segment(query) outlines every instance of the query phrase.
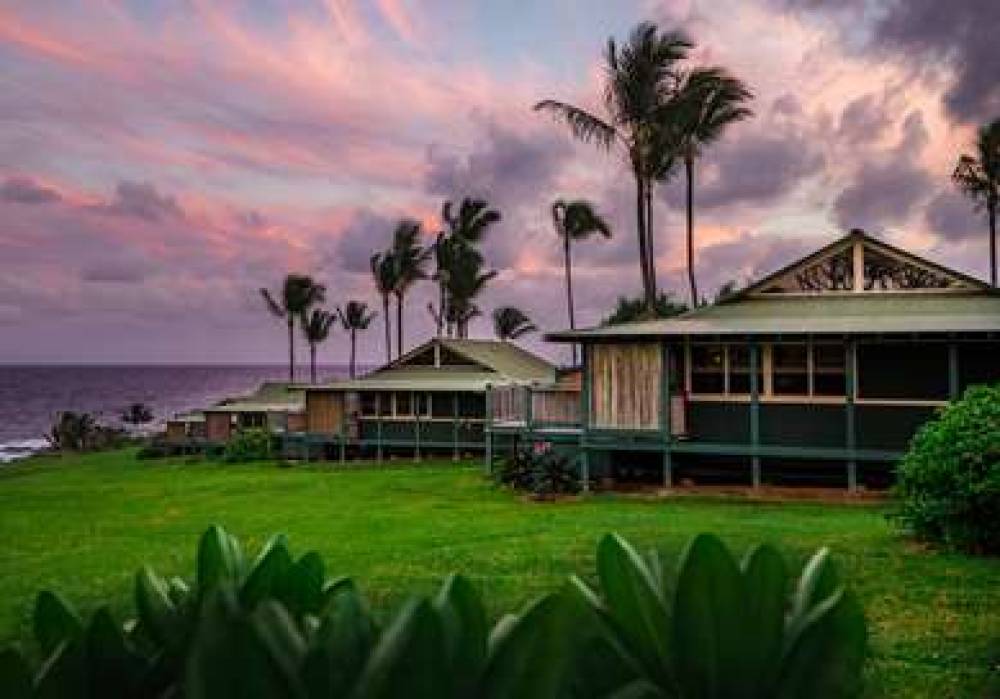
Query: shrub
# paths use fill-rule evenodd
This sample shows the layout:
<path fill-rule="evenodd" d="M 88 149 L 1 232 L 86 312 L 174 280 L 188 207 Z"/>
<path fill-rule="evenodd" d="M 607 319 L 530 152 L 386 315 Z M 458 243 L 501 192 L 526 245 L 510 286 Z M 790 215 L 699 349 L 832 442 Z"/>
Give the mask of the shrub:
<path fill-rule="evenodd" d="M 566 455 L 559 453 L 545 442 L 534 445 L 515 449 L 510 456 L 502 461 L 494 476 L 499 483 L 523 492 L 528 492 L 537 497 L 549 497 L 559 494 L 572 494 L 580 491 L 580 479 L 575 467 Z"/>
<path fill-rule="evenodd" d="M 145 567 L 135 579 L 136 620 L 119 625 L 103 607 L 86 624 L 65 600 L 48 591 L 37 596 L 33 621 L 42 663 L 35 669 L 13 648 L 0 654 L 0 696 L 358 697 L 419 697 L 784 696 L 845 697 L 857 690 L 865 647 L 865 622 L 854 597 L 839 584 L 825 551 L 811 559 L 791 600 L 786 599 L 787 575 L 780 555 L 766 547 L 755 550 L 739 567 L 716 538 L 702 534 L 689 545 L 675 576 L 654 557 L 645 560 L 618 536 L 607 535 L 598 547 L 599 594 L 578 580 L 560 592 L 542 597 L 518 614 L 507 614 L 491 630 L 480 595 L 463 576 L 450 575 L 434 598 L 414 597 L 381 628 L 351 580 L 327 577 L 322 560 L 314 551 L 294 560 L 283 537 L 274 537 L 249 565 L 236 538 L 214 526 L 200 538 L 194 580 L 164 579 Z"/>
<path fill-rule="evenodd" d="M 990 387 L 976 386 L 968 389 L 962 398 L 942 410 L 917 432 L 897 469 L 897 484 L 894 491 L 899 503 L 893 517 L 919 538 L 971 552 L 1000 553 L 1000 385 Z"/>
<path fill-rule="evenodd" d="M 120 430 L 102 425 L 89 413 L 83 412 L 64 411 L 60 413 L 46 436 L 51 448 L 58 451 L 70 451 L 81 452 L 105 450 L 119 447 L 126 442 L 126 435 Z"/>
<path fill-rule="evenodd" d="M 223 460 L 227 462 L 240 462 L 264 460 L 271 458 L 274 452 L 274 438 L 267 430 L 258 428 L 248 428 L 239 430 L 232 436 L 225 446 L 223 453 Z"/>

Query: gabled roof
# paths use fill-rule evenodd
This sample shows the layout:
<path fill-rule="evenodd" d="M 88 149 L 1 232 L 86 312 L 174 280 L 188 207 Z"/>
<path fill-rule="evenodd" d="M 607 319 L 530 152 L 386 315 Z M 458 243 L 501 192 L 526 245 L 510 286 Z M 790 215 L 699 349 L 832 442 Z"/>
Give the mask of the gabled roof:
<path fill-rule="evenodd" d="M 408 352 L 394 361 L 355 380 L 338 381 L 306 388 L 310 390 L 336 389 L 341 390 L 364 390 L 483 391 L 489 384 L 550 382 L 555 379 L 556 369 L 551 363 L 509 342 L 485 340 L 434 338 Z M 438 360 L 451 352 L 461 363 L 425 363 L 429 353 Z"/>
<path fill-rule="evenodd" d="M 203 412 L 277 412 L 298 411 L 304 409 L 304 385 L 271 381 L 262 383 L 254 393 L 244 396 L 224 400 L 208 408 Z"/>
<path fill-rule="evenodd" d="M 547 340 L 564 341 L 621 337 L 685 336 L 898 334 L 915 333 L 1000 333 L 1000 294 L 985 283 L 872 238 L 860 230 L 852 233 L 781 269 L 719 303 L 693 309 L 676 317 L 547 334 Z M 864 276 L 855 286 L 853 268 L 856 255 L 864 262 Z M 838 267 L 845 254 L 852 258 L 849 271 Z M 830 288 L 808 288 L 816 280 L 829 283 Z M 840 256 L 840 263 L 828 264 Z"/>

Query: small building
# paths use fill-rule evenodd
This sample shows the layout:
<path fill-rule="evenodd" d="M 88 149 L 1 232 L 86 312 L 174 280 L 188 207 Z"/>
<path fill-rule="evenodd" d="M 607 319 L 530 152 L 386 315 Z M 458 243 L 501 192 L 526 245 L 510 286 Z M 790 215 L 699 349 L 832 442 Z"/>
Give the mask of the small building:
<path fill-rule="evenodd" d="M 302 385 L 282 382 L 264 382 L 255 393 L 246 396 L 225 400 L 202 411 L 204 415 L 204 438 L 211 443 L 223 443 L 229 440 L 234 432 L 241 429 L 260 428 L 276 433 L 296 432 L 303 431 L 306 423 L 304 389 Z"/>
<path fill-rule="evenodd" d="M 718 303 L 701 307 L 672 318 L 548 334 L 550 341 L 581 343 L 584 366 L 575 415 L 553 427 L 539 421 L 541 405 L 533 394 L 526 398 L 492 398 L 490 434 L 514 433 L 573 444 L 588 476 L 645 477 L 669 485 L 699 469 L 702 475 L 725 469 L 751 485 L 767 482 L 780 473 L 787 480 L 803 482 L 814 476 L 849 485 L 883 486 L 914 432 L 940 408 L 973 384 L 1000 381 L 1000 293 L 983 282 L 887 244 L 857 230 Z"/>
<path fill-rule="evenodd" d="M 555 381 L 557 372 L 551 363 L 509 342 L 486 340 L 435 338 L 361 378 L 305 387 L 307 443 L 320 449 L 325 456 L 343 455 L 347 449 L 379 456 L 392 452 L 410 455 L 432 452 L 456 454 L 482 450 L 485 444 L 486 394 L 490 385 L 505 384 L 518 386 L 549 385 Z"/>
<path fill-rule="evenodd" d="M 166 421 L 164 436 L 164 440 L 169 443 L 175 444 L 192 443 L 204 440 L 205 436 L 205 414 L 199 410 L 185 413 L 178 414 Z"/>

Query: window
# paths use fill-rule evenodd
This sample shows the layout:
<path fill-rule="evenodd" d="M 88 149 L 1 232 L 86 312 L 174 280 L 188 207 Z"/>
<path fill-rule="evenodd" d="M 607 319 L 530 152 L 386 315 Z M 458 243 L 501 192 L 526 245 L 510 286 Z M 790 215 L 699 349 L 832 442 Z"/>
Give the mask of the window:
<path fill-rule="evenodd" d="M 392 415 L 392 407 L 391 394 L 387 393 L 377 393 L 378 401 L 378 415 L 381 417 L 387 417 Z"/>
<path fill-rule="evenodd" d="M 362 393 L 360 396 L 360 408 L 362 416 L 371 417 L 375 416 L 377 413 L 376 406 L 377 394 L 371 393 Z"/>
<path fill-rule="evenodd" d="M 845 374 L 846 362 L 845 349 L 843 345 L 829 344 L 818 344 L 812 346 L 813 358 L 813 395 L 822 396 L 844 396 L 846 392 L 846 378 Z"/>
<path fill-rule="evenodd" d="M 808 356 L 808 345 L 802 345 L 774 345 L 772 349 L 772 391 L 774 395 L 809 395 Z"/>
<path fill-rule="evenodd" d="M 863 344 L 858 346 L 858 392 L 860 398 L 899 400 L 911 399 L 918 400 L 948 400 L 949 368 L 947 346 L 943 344 L 887 343 L 883 344 Z"/>
<path fill-rule="evenodd" d="M 729 345 L 727 349 L 728 367 L 728 394 L 751 394 L 751 375 L 750 371 L 751 357 L 750 347 L 746 345 Z M 760 394 L 764 391 L 762 361 L 758 352 L 757 381 L 757 389 Z"/>
<path fill-rule="evenodd" d="M 691 392 L 697 394 L 721 394 L 725 392 L 725 347 L 721 345 L 692 345 L 691 350 Z"/>
<path fill-rule="evenodd" d="M 397 416 L 411 416 L 412 414 L 411 394 L 408 392 L 396 392 L 394 396 L 395 405 L 394 414 Z"/>
<path fill-rule="evenodd" d="M 419 416 L 426 417 L 430 416 L 431 400 L 431 394 L 427 393 L 418 393 L 416 396 L 416 412 Z"/>
<path fill-rule="evenodd" d="M 453 416 L 454 404 L 454 394 L 450 392 L 435 393 L 431 405 L 431 416 L 435 418 L 450 418 Z"/>

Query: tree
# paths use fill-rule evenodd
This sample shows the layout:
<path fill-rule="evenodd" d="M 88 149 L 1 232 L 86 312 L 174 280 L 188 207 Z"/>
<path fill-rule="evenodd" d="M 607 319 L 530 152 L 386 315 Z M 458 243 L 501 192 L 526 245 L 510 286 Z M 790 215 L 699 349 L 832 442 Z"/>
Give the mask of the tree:
<path fill-rule="evenodd" d="M 661 32 L 654 23 L 643 22 L 633 29 L 626 44 L 620 48 L 613 38 L 609 39 L 605 59 L 606 77 L 604 89 L 604 101 L 608 118 L 604 119 L 582 108 L 554 100 L 544 100 L 535 105 L 536 110 L 550 113 L 565 121 L 574 136 L 585 143 L 592 143 L 607 151 L 617 149 L 625 156 L 636 185 L 636 214 L 639 260 L 644 302 L 651 307 L 656 303 L 655 260 L 652 255 L 652 234 L 648 224 L 652 205 L 653 180 L 662 175 L 666 161 L 658 154 L 662 146 L 657 128 L 657 120 L 665 99 L 678 80 L 677 63 L 687 57 L 693 43 L 681 32 Z"/>
<path fill-rule="evenodd" d="M 524 312 L 514 306 L 503 306 L 494 310 L 493 315 L 494 330 L 497 337 L 500 341 L 514 340 L 528 333 L 537 331 L 537 327 Z"/>
<path fill-rule="evenodd" d="M 322 309 L 313 309 L 308 318 L 304 315 L 301 322 L 304 335 L 309 345 L 310 351 L 310 377 L 311 383 L 316 383 L 316 357 L 317 345 L 327 339 L 332 325 L 337 318 L 334 314 Z"/>
<path fill-rule="evenodd" d="M 486 284 L 496 276 L 496 270 L 483 271 L 483 258 L 475 249 L 465 246 L 458 246 L 450 273 L 447 289 L 446 322 L 455 328 L 456 335 L 460 338 L 468 338 L 468 324 L 480 311 L 474 301 Z"/>
<path fill-rule="evenodd" d="M 562 239 L 563 244 L 569 324 L 571 329 L 575 329 L 574 305 L 571 266 L 571 242 L 584 240 L 596 233 L 606 238 L 611 238 L 611 230 L 605 220 L 597 213 L 589 202 L 582 200 L 566 202 L 560 199 L 552 204 L 551 213 L 556 234 Z M 572 359 L 575 366 L 577 357 L 576 344 L 572 344 Z"/>
<path fill-rule="evenodd" d="M 975 155 L 961 155 L 953 175 L 953 180 L 962 192 L 974 202 L 977 210 L 986 210 L 989 227 L 989 246 L 991 285 L 997 287 L 997 213 L 1000 206 L 1000 116 L 979 129 L 975 146 L 976 151 Z"/>
<path fill-rule="evenodd" d="M 642 298 L 630 298 L 623 296 L 619 297 L 616 306 L 612 313 L 601 321 L 601 325 L 614 325 L 638 321 L 672 317 L 685 312 L 689 309 L 683 302 L 675 301 L 671 293 L 660 293 L 657 298 L 652 308 L 648 307 Z"/>
<path fill-rule="evenodd" d="M 366 303 L 350 299 L 343 308 L 338 306 L 337 311 L 343 329 L 350 333 L 350 353 L 349 374 L 352 379 L 356 377 L 356 334 L 358 330 L 367 330 L 376 313 L 369 311 Z"/>
<path fill-rule="evenodd" d="M 392 290 L 397 302 L 397 356 L 402 356 L 404 331 L 403 320 L 404 299 L 407 292 L 416 281 L 426 278 L 425 265 L 431 251 L 420 245 L 421 228 L 420 223 L 414 220 L 404 219 L 398 223 L 394 232 L 391 257 L 394 268 L 394 284 Z"/>
<path fill-rule="evenodd" d="M 305 317 L 308 311 L 313 305 L 323 302 L 325 298 L 325 287 L 314 282 L 310 276 L 290 274 L 285 278 L 280 299 L 276 300 L 266 288 L 261 288 L 260 292 L 272 314 L 280 318 L 284 318 L 287 324 L 289 348 L 289 381 L 295 381 L 294 328 L 296 319 Z"/>
<path fill-rule="evenodd" d="M 676 152 L 683 161 L 686 181 L 686 257 L 691 303 L 694 307 L 698 302 L 697 287 L 694 266 L 693 196 L 695 172 L 695 162 L 702 154 L 707 146 L 718 140 L 729 125 L 749 118 L 754 113 L 746 105 L 752 98 L 752 93 L 744 83 L 721 67 L 700 67 L 684 73 L 677 85 L 672 96 L 659 111 L 658 125 L 660 141 L 666 146 L 665 150 Z"/>
<path fill-rule="evenodd" d="M 389 299 L 396 286 L 396 278 L 395 273 L 396 267 L 390 250 L 382 253 L 376 253 L 370 259 L 370 266 L 374 282 L 382 301 L 385 333 L 385 346 L 387 363 L 392 360 L 391 326 L 389 311 Z"/>
<path fill-rule="evenodd" d="M 120 418 L 123 423 L 135 426 L 148 423 L 152 421 L 154 416 L 150 408 L 145 404 L 140 402 L 130 404 L 122 410 Z"/>

